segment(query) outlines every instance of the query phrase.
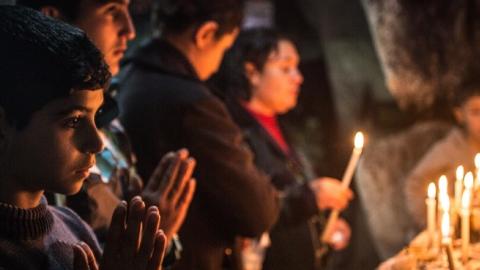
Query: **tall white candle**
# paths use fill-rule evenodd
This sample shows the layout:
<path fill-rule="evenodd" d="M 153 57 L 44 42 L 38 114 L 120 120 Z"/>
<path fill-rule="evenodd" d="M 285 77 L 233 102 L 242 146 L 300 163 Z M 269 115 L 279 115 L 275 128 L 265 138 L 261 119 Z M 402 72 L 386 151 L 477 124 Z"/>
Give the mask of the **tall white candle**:
<path fill-rule="evenodd" d="M 443 215 L 443 212 L 449 212 L 450 210 L 450 197 L 449 199 L 448 195 L 444 195 L 440 197 L 439 206 L 442 213 Z"/>
<path fill-rule="evenodd" d="M 450 216 L 448 211 L 444 211 L 442 214 L 441 225 L 441 231 L 442 239 L 442 243 L 447 243 L 451 242 L 450 233 Z"/>
<path fill-rule="evenodd" d="M 430 238 L 432 242 L 435 237 L 436 215 L 436 189 L 435 182 L 434 184 L 433 182 L 429 184 L 428 189 L 426 202 L 427 208 L 427 230 L 430 236 Z"/>
<path fill-rule="evenodd" d="M 471 195 L 470 190 L 466 190 L 463 192 L 461 204 L 461 232 L 462 254 L 462 260 L 465 264 L 468 260 L 469 255 L 470 233 L 470 203 Z"/>
<path fill-rule="evenodd" d="M 456 177 L 454 193 L 455 203 L 455 211 L 459 211 L 461 204 L 461 200 L 463 189 L 464 168 L 464 167 L 460 165 L 460 166 L 457 167 L 456 172 Z"/>
<path fill-rule="evenodd" d="M 364 137 L 361 132 L 357 132 L 355 136 L 354 143 L 354 148 L 350 160 L 348 164 L 345 172 L 342 179 L 342 185 L 344 188 L 348 188 L 352 180 L 353 174 L 355 170 L 363 149 L 364 143 Z M 329 217 L 322 235 L 322 241 L 327 244 L 329 240 L 333 231 L 333 226 L 336 222 L 338 218 L 339 214 L 339 210 L 332 210 Z"/>
<path fill-rule="evenodd" d="M 438 182 L 439 194 L 439 195 L 446 194 L 448 194 L 448 180 L 446 176 L 445 175 L 441 175 Z"/>
<path fill-rule="evenodd" d="M 474 161 L 475 167 L 476 169 L 474 177 L 475 177 L 475 182 L 474 186 L 475 190 L 479 188 L 480 186 L 480 179 L 479 175 L 480 171 L 480 153 L 477 153 L 475 156 Z"/>
<path fill-rule="evenodd" d="M 454 270 L 455 268 L 452 251 L 452 242 L 450 236 L 450 220 L 449 209 L 445 209 L 447 210 L 443 212 L 442 216 L 441 225 L 442 241 L 442 245 L 446 252 L 448 261 L 449 268 L 450 270 Z"/>
<path fill-rule="evenodd" d="M 446 203 L 450 203 L 448 193 L 448 181 L 446 176 L 444 175 L 443 175 L 439 178 L 438 185 L 438 193 L 437 195 L 439 203 L 438 206 L 439 210 L 444 211 L 444 204 Z"/>
<path fill-rule="evenodd" d="M 474 181 L 474 177 L 472 172 L 467 172 L 469 173 L 466 173 L 464 180 L 464 185 L 466 190 L 471 190 L 473 187 Z"/>
<path fill-rule="evenodd" d="M 342 185 L 346 188 L 348 188 L 350 184 L 355 170 L 363 149 L 364 143 L 364 137 L 362 133 L 361 132 L 357 132 L 355 136 L 354 143 L 354 149 L 353 149 L 351 157 L 346 170 L 343 176 L 342 181 Z"/>

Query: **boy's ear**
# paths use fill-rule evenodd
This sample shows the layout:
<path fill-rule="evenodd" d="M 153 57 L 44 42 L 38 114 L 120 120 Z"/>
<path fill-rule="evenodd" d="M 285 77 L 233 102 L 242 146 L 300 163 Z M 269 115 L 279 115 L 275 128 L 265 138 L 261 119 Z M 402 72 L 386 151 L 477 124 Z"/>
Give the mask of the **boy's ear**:
<path fill-rule="evenodd" d="M 254 87 L 258 86 L 258 85 L 260 81 L 260 74 L 258 70 L 253 63 L 249 62 L 246 62 L 244 65 L 245 76 L 246 76 L 252 86 Z"/>
<path fill-rule="evenodd" d="M 463 111 L 461 107 L 454 107 L 453 111 L 454 113 L 455 118 L 457 122 L 458 123 L 462 125 L 464 124 L 465 119 Z"/>
<path fill-rule="evenodd" d="M 49 16 L 58 19 L 63 20 L 63 17 L 60 11 L 56 8 L 52 6 L 45 6 L 40 9 L 40 11 L 41 13 L 47 16 Z"/>
<path fill-rule="evenodd" d="M 217 22 L 212 21 L 208 21 L 204 23 L 198 28 L 197 29 L 194 34 L 194 42 L 196 46 L 200 49 L 204 49 L 208 47 L 214 42 L 216 41 L 216 36 L 219 26 Z"/>

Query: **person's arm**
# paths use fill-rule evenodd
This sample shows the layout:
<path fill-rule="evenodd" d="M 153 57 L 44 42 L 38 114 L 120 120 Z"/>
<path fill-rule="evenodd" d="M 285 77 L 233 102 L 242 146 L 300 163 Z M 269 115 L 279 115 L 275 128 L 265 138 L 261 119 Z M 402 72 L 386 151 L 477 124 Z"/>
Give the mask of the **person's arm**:
<path fill-rule="evenodd" d="M 211 216 L 217 217 L 228 224 L 234 234 L 249 237 L 259 236 L 263 232 L 268 231 L 275 222 L 279 211 L 279 203 L 277 191 L 271 183 L 269 178 L 255 167 L 252 154 L 245 144 L 239 128 L 234 124 L 222 103 L 214 98 L 209 98 L 196 103 L 185 111 L 184 121 L 182 125 L 182 135 L 186 145 L 192 156 L 196 158 L 197 164 L 196 176 L 197 180 L 197 191 L 208 204 L 208 211 L 215 214 Z"/>

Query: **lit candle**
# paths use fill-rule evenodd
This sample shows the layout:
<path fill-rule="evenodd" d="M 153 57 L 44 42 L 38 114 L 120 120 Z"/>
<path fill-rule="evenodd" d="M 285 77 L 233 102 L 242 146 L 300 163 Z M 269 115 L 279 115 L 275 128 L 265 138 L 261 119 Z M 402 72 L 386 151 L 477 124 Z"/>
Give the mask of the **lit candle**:
<path fill-rule="evenodd" d="M 449 193 L 448 192 L 447 190 L 448 188 L 448 181 L 446 176 L 445 175 L 441 175 L 438 182 L 439 192 L 441 196 L 443 192 L 445 194 Z"/>
<path fill-rule="evenodd" d="M 456 170 L 456 179 L 454 192 L 455 204 L 455 211 L 459 211 L 461 204 L 462 191 L 463 187 L 464 167 L 462 166 L 458 166 Z"/>
<path fill-rule="evenodd" d="M 473 173 L 471 172 L 469 172 L 465 175 L 464 182 L 465 189 L 470 190 L 473 188 L 474 180 Z"/>
<path fill-rule="evenodd" d="M 353 175 L 362 152 L 364 144 L 364 137 L 362 133 L 361 132 L 357 132 L 355 136 L 354 143 L 354 148 L 349 162 L 346 170 L 344 174 L 342 179 L 342 183 L 343 187 L 348 188 L 351 182 Z"/>
<path fill-rule="evenodd" d="M 470 190 L 465 190 L 463 193 L 461 203 L 461 230 L 462 256 L 462 260 L 465 264 L 468 260 L 469 255 L 470 233 L 470 199 L 471 195 Z"/>
<path fill-rule="evenodd" d="M 435 183 L 431 182 L 428 187 L 428 196 L 426 200 L 427 210 L 427 230 L 430 236 L 432 243 L 435 235 L 436 213 L 436 188 Z"/>
<path fill-rule="evenodd" d="M 447 200 L 449 204 L 450 203 L 448 193 L 448 181 L 446 176 L 444 175 L 443 175 L 439 178 L 438 185 L 438 198 L 439 202 L 438 206 L 440 210 L 445 211 L 444 204 L 445 204 Z"/>
<path fill-rule="evenodd" d="M 342 185 L 344 188 L 348 188 L 352 180 L 353 174 L 356 168 L 363 149 L 364 143 L 364 137 L 361 132 L 357 132 L 355 136 L 354 143 L 354 148 L 349 162 L 346 170 L 343 176 L 342 181 Z M 322 240 L 324 243 L 328 243 L 331 235 L 333 231 L 333 226 L 338 218 L 339 214 L 339 210 L 332 210 L 329 217 L 322 235 Z"/>
<path fill-rule="evenodd" d="M 450 234 L 450 216 L 448 211 L 445 211 L 442 213 L 441 226 L 442 242 L 443 244 L 452 242 L 451 241 Z"/>
<path fill-rule="evenodd" d="M 454 270 L 455 268 L 452 254 L 452 250 L 450 234 L 450 221 L 449 212 L 448 210 L 443 212 L 442 217 L 441 225 L 442 241 L 442 245 L 445 250 L 447 254 L 448 263 L 449 267 L 450 270 Z"/>
<path fill-rule="evenodd" d="M 450 197 L 449 199 L 448 195 L 445 195 L 440 197 L 440 208 L 442 211 L 443 212 L 449 212 L 450 208 Z"/>
<path fill-rule="evenodd" d="M 480 168 L 480 153 L 477 153 L 475 156 L 474 160 L 475 168 L 476 168 L 475 175 L 475 180 L 476 178 L 475 185 L 475 189 L 477 189 L 480 185 L 480 180 L 479 176 Z"/>

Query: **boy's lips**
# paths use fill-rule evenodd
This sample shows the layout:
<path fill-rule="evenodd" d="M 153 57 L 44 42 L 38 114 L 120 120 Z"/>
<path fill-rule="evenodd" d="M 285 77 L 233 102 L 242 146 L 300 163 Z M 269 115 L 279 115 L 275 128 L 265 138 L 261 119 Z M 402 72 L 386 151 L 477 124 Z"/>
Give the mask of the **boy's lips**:
<path fill-rule="evenodd" d="M 88 165 L 81 167 L 79 167 L 81 168 L 75 171 L 76 172 L 80 173 L 89 172 L 91 169 L 95 164 L 94 161 L 93 163 L 89 163 Z"/>
<path fill-rule="evenodd" d="M 114 50 L 113 51 L 114 55 L 124 55 L 127 49 L 127 47 L 125 47 L 121 46 L 123 47 L 119 47 Z"/>

